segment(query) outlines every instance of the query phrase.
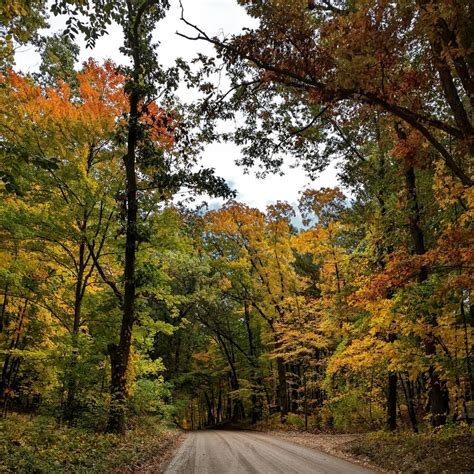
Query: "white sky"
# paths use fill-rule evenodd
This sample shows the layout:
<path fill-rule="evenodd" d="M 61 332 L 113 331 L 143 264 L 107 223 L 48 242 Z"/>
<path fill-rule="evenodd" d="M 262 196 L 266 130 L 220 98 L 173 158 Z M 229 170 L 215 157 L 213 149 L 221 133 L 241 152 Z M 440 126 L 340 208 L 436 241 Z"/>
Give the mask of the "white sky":
<path fill-rule="evenodd" d="M 287 201 L 293 204 L 297 202 L 299 193 L 305 187 L 331 187 L 337 185 L 336 170 L 330 167 L 315 181 L 309 180 L 301 169 L 284 168 L 285 176 L 270 175 L 264 179 L 257 179 L 252 171 L 248 175 L 234 163 L 240 156 L 239 148 L 232 144 L 217 143 L 208 146 L 202 156 L 202 166 L 216 169 L 216 174 L 225 178 L 231 187 L 238 191 L 237 199 L 262 210 L 269 204 L 278 201 Z M 243 28 L 253 26 L 254 20 L 247 16 L 244 9 L 237 4 L 237 0 L 183 0 L 186 19 L 197 25 L 211 35 L 239 33 Z M 157 25 L 156 37 L 161 43 L 159 50 L 160 61 L 165 65 L 171 65 L 178 56 L 188 60 L 194 57 L 198 51 L 211 54 L 213 47 L 203 42 L 189 41 L 175 34 L 176 31 L 186 32 L 186 26 L 180 20 L 180 10 L 177 0 L 172 0 L 172 6 L 166 18 Z M 91 57 L 99 61 L 110 58 L 119 64 L 124 59 L 118 51 L 122 41 L 121 29 L 117 27 L 111 27 L 107 36 L 98 40 L 96 47 L 92 50 L 86 49 L 82 42 L 80 57 L 81 62 Z M 25 48 L 16 54 L 17 68 L 25 72 L 36 71 L 39 65 L 39 55 L 31 48 Z M 53 30 L 60 30 L 63 26 L 63 22 L 53 17 L 50 22 Z M 208 200 L 213 208 L 219 201 Z"/>

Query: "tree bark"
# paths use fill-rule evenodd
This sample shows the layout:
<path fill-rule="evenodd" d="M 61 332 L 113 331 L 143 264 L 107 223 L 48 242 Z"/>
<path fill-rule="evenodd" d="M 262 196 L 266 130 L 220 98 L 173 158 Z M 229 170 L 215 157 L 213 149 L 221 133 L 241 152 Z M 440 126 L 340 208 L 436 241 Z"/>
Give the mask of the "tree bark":
<path fill-rule="evenodd" d="M 249 345 L 251 364 L 251 371 L 252 389 L 251 400 L 252 410 L 251 408 L 252 423 L 256 423 L 261 418 L 262 408 L 256 390 L 261 385 L 261 381 L 258 379 L 257 372 L 258 367 L 256 351 L 254 345 L 254 339 L 250 323 L 250 307 L 249 303 L 246 299 L 244 302 L 244 317 L 246 326 Z"/>
<path fill-rule="evenodd" d="M 386 170 L 385 150 L 382 148 L 378 116 L 375 124 L 379 158 L 378 169 L 379 189 L 377 193 L 377 197 L 382 223 L 383 234 L 389 234 L 392 230 L 393 225 L 386 226 L 385 222 L 387 211 L 385 196 Z M 389 372 L 387 379 L 387 429 L 394 432 L 397 428 L 396 408 L 397 406 L 397 373 Z M 391 253 L 392 249 L 391 245 L 386 245 L 383 241 L 376 244 L 378 265 L 383 272 L 386 267 L 386 256 Z M 393 333 L 389 333 L 388 338 L 388 343 L 392 343 L 396 340 L 397 335 Z M 392 298 L 391 292 L 386 298 Z"/>
<path fill-rule="evenodd" d="M 408 197 L 409 215 L 409 224 L 415 255 L 424 255 L 426 252 L 424 234 L 422 229 L 421 216 L 418 200 L 416 184 L 416 177 L 411 158 L 407 157 L 405 164 L 405 179 Z M 429 402 L 432 425 L 436 427 L 445 424 L 447 415 L 449 411 L 449 396 L 445 382 L 441 380 L 433 365 L 431 365 L 428 371 L 429 383 L 430 387 L 429 392 Z M 433 333 L 429 332 L 426 339 L 425 346 L 425 354 L 430 357 L 436 355 L 436 346 Z M 426 266 L 422 266 L 418 275 L 418 282 L 422 283 L 428 279 L 428 270 Z M 437 322 L 434 315 L 429 315 L 428 324 L 432 327 L 436 326 Z M 406 136 L 403 131 L 398 128 L 397 132 L 400 139 L 406 140 Z"/>
<path fill-rule="evenodd" d="M 405 395 L 405 399 L 406 399 L 409 417 L 412 428 L 415 433 L 418 433 L 418 425 L 415 408 L 413 400 L 413 392 L 409 379 L 406 384 L 405 384 L 401 375 L 400 374 L 400 379 L 402 388 Z"/>
<path fill-rule="evenodd" d="M 0 382 L 0 396 L 3 401 L 3 416 L 6 416 L 8 402 L 10 398 L 10 391 L 12 379 L 15 369 L 19 366 L 20 360 L 19 358 L 11 355 L 12 354 L 7 354 L 4 361 Z M 9 348 L 11 350 L 18 349 L 25 321 L 28 304 L 26 299 L 23 306 L 19 306 L 18 317 L 18 323 L 13 333 Z"/>
<path fill-rule="evenodd" d="M 71 339 L 72 351 L 70 363 L 67 375 L 67 397 L 64 412 L 64 418 L 70 425 L 74 421 L 77 411 L 76 396 L 78 385 L 76 370 L 78 361 L 79 341 L 79 334 L 81 319 L 81 311 L 82 307 L 85 264 L 85 253 L 86 245 L 84 236 L 82 236 L 82 240 L 79 247 L 78 271 L 76 281 L 74 307 L 74 315 Z M 82 233 L 85 229 L 80 228 Z"/>
<path fill-rule="evenodd" d="M 8 282 L 5 287 L 3 304 L 1 305 L 0 312 L 0 335 L 3 331 L 6 324 L 6 312 L 8 304 L 8 297 L 9 287 Z"/>
<path fill-rule="evenodd" d="M 278 384 L 278 396 L 279 400 L 281 421 L 285 423 L 289 412 L 288 389 L 287 379 L 286 374 L 286 368 L 284 359 L 278 356 L 276 360 L 277 362 Z"/>
<path fill-rule="evenodd" d="M 119 344 L 109 344 L 109 352 L 111 360 L 111 397 L 107 432 L 124 433 L 126 426 L 126 407 L 128 396 L 126 378 L 131 350 L 132 332 L 135 316 L 136 283 L 135 278 L 135 273 L 137 242 L 137 221 L 138 213 L 136 163 L 136 153 L 139 131 L 139 100 L 138 85 L 136 82 L 129 96 L 130 112 L 127 145 L 127 153 L 123 158 L 126 174 L 127 202 L 126 239 L 123 307 Z M 139 60 L 133 64 L 138 77 L 140 64 Z"/>
<path fill-rule="evenodd" d="M 396 373 L 390 373 L 388 377 L 388 382 L 387 405 L 387 427 L 389 431 L 395 431 L 397 428 L 397 418 L 396 414 L 397 404 L 397 380 L 398 378 Z"/>

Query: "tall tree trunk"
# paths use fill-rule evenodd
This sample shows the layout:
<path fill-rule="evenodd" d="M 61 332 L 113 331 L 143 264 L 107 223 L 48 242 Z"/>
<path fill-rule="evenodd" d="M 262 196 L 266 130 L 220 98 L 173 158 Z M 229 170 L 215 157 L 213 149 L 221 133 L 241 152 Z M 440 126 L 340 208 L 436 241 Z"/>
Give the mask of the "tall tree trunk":
<path fill-rule="evenodd" d="M 71 338 L 72 351 L 70 365 L 67 375 L 67 397 L 64 412 L 64 419 L 69 423 L 73 422 L 77 413 L 76 395 L 78 383 L 77 379 L 76 370 L 78 361 L 79 341 L 79 335 L 81 320 L 81 314 L 83 295 L 83 290 L 85 267 L 85 256 L 86 244 L 83 235 L 79 248 L 78 270 L 75 289 L 74 312 L 74 317 Z M 82 233 L 86 228 L 81 228 Z"/>
<path fill-rule="evenodd" d="M 131 349 L 132 331 L 135 318 L 135 310 L 136 288 L 135 273 L 137 242 L 137 223 L 138 211 L 136 165 L 136 153 L 139 131 L 139 112 L 138 108 L 140 97 L 138 91 L 139 85 L 134 81 L 133 88 L 129 96 L 130 111 L 127 146 L 127 153 L 123 158 L 126 174 L 127 202 L 126 239 L 123 307 L 119 344 L 109 344 L 109 351 L 111 362 L 111 398 L 107 431 L 117 433 L 124 433 L 126 426 L 126 407 L 128 396 L 126 379 Z M 134 65 L 138 77 L 140 63 L 137 58 Z"/>
<path fill-rule="evenodd" d="M 382 147 L 381 142 L 379 123 L 377 118 L 376 125 L 376 132 L 379 155 L 379 161 L 378 176 L 380 183 L 380 187 L 377 193 L 377 197 L 382 223 L 383 235 L 392 231 L 392 225 L 386 226 L 385 222 L 387 211 L 385 199 L 386 166 L 385 153 Z M 389 372 L 387 379 L 387 429 L 394 432 L 397 428 L 397 418 L 396 414 L 397 400 L 397 374 L 393 372 Z M 378 264 L 383 272 L 385 269 L 385 263 L 386 257 L 393 249 L 382 242 L 377 245 L 378 254 L 377 256 Z M 393 333 L 389 333 L 388 338 L 388 342 L 392 344 L 396 340 L 397 336 Z M 391 294 L 387 296 L 390 298 Z"/>
<path fill-rule="evenodd" d="M 10 392 L 12 377 L 15 371 L 15 367 L 19 367 L 20 360 L 19 358 L 11 355 L 12 354 L 7 354 L 4 361 L 0 382 L 0 396 L 3 402 L 3 416 L 6 416 L 8 402 L 10 398 Z M 12 338 L 9 347 L 10 350 L 18 349 L 25 322 L 26 314 L 28 305 L 28 301 L 26 299 L 23 306 L 19 306 L 18 311 L 18 323 L 12 335 Z"/>
<path fill-rule="evenodd" d="M 397 404 L 397 380 L 398 378 L 396 373 L 390 373 L 388 376 L 387 399 L 387 427 L 389 431 L 395 431 L 397 427 L 397 416 L 396 412 Z"/>
<path fill-rule="evenodd" d="M 192 400 L 191 403 L 191 430 L 193 430 L 195 429 L 194 412 L 194 400 Z"/>
<path fill-rule="evenodd" d="M 291 371 L 291 381 L 290 385 L 289 394 L 288 393 L 290 411 L 293 413 L 298 413 L 299 407 L 299 393 L 298 389 L 300 385 L 300 381 L 299 366 L 293 365 L 293 364 L 289 367 Z"/>
<path fill-rule="evenodd" d="M 256 423 L 261 418 L 262 408 L 256 390 L 261 384 L 257 374 L 258 367 L 256 350 L 254 344 L 254 339 L 250 323 L 250 307 L 249 303 L 246 299 L 244 302 L 244 316 L 247 332 L 251 362 L 251 375 L 252 387 L 251 402 L 252 410 L 251 408 L 252 423 Z"/>
<path fill-rule="evenodd" d="M 288 412 L 289 414 L 288 387 L 286 373 L 286 368 L 284 359 L 278 356 L 276 360 L 277 362 L 278 384 L 278 395 L 280 408 L 281 422 L 286 423 Z"/>
<path fill-rule="evenodd" d="M 0 308 L 0 335 L 3 331 L 6 324 L 6 313 L 8 302 L 8 297 L 9 287 L 8 282 L 5 287 L 4 295 L 4 299 L 3 303 Z"/>
<path fill-rule="evenodd" d="M 414 399 L 412 386 L 409 379 L 408 379 L 406 384 L 405 384 L 401 375 L 400 374 L 400 379 L 401 383 L 405 396 L 407 404 L 409 417 L 412 428 L 415 433 L 418 433 L 418 425 L 415 408 L 414 403 Z"/>
<path fill-rule="evenodd" d="M 207 426 L 213 426 L 215 425 L 215 421 L 214 410 L 213 404 L 207 393 L 208 392 L 204 392 L 206 404 L 207 406 Z"/>
<path fill-rule="evenodd" d="M 305 430 L 308 430 L 308 399 L 307 386 L 306 371 L 306 367 L 303 367 L 303 377 L 304 397 L 304 418 Z"/>
<path fill-rule="evenodd" d="M 222 420 L 222 386 L 221 381 L 219 378 L 218 393 L 218 397 L 217 408 L 216 413 L 217 413 L 216 417 L 218 425 Z"/>
<path fill-rule="evenodd" d="M 418 199 L 416 184 L 416 176 L 412 162 L 414 157 L 407 157 L 405 163 L 405 179 L 408 197 L 409 215 L 409 224 L 415 255 L 423 255 L 426 253 L 425 240 L 421 223 L 421 214 Z M 441 380 L 434 366 L 435 365 L 431 365 L 428 371 L 429 383 L 429 402 L 432 425 L 436 427 L 444 424 L 449 410 L 449 396 L 445 382 Z M 434 336 L 430 330 L 425 341 L 425 354 L 433 357 L 436 353 L 436 346 Z M 423 265 L 418 275 L 418 282 L 422 283 L 428 279 L 428 269 Z M 437 324 L 436 317 L 430 313 L 428 323 L 432 329 Z M 397 128 L 399 139 L 406 140 L 406 134 L 399 128 Z"/>
<path fill-rule="evenodd" d="M 227 347 L 222 337 L 217 333 L 217 337 L 225 355 L 229 365 L 230 369 L 229 379 L 230 385 L 230 390 L 235 392 L 239 390 L 240 386 L 235 365 L 235 360 L 234 355 Z M 228 416 L 227 418 L 233 421 L 238 421 L 245 418 L 245 410 L 242 402 L 239 396 L 231 398 L 229 394 L 228 400 L 229 400 Z M 231 404 L 231 400 L 233 400 L 233 405 L 231 408 Z"/>
<path fill-rule="evenodd" d="M 472 349 L 469 342 L 470 336 L 470 330 L 472 326 L 474 313 L 474 306 L 470 305 L 471 318 L 470 324 L 469 328 L 468 325 L 464 303 L 463 297 L 461 300 L 460 306 L 463 325 L 464 341 L 464 346 L 466 357 L 466 365 L 468 376 L 468 380 L 467 397 L 465 396 L 468 400 L 473 400 L 474 394 L 474 380 L 471 357 Z"/>

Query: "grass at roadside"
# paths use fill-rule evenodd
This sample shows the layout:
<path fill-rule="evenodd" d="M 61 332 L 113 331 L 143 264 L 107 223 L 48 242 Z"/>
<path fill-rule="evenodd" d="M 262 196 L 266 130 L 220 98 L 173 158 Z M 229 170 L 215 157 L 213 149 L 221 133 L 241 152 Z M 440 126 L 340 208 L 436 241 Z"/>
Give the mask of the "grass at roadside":
<path fill-rule="evenodd" d="M 395 433 L 379 432 L 365 434 L 342 446 L 343 451 L 359 458 L 363 458 L 377 465 L 386 470 L 408 473 L 439 473 L 443 472 L 456 473 L 466 473 L 474 471 L 474 442 L 473 431 L 467 427 L 455 428 L 445 427 L 439 430 L 417 434 L 406 432 Z"/>
<path fill-rule="evenodd" d="M 52 418 L 40 417 L 34 418 L 13 414 L 6 419 L 0 420 L 0 472 L 31 473 L 105 473 L 115 471 L 127 472 L 130 466 L 136 466 L 160 455 L 180 435 L 179 431 L 161 422 L 157 422 L 152 419 L 144 419 L 122 437 L 110 434 L 96 433 L 79 428 L 58 427 Z"/>

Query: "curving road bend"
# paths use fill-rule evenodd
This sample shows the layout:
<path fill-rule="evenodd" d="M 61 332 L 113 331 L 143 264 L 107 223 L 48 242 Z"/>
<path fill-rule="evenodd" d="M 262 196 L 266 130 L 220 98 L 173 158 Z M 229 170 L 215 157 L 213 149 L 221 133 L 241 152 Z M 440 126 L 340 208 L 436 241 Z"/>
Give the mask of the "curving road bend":
<path fill-rule="evenodd" d="M 254 474 L 326 473 L 331 474 L 370 473 L 374 471 L 313 449 L 306 448 L 266 434 L 244 431 L 230 431 L 210 430 L 206 431 L 189 432 L 185 440 L 166 469 L 164 474 L 239 474 L 250 473 Z"/>

